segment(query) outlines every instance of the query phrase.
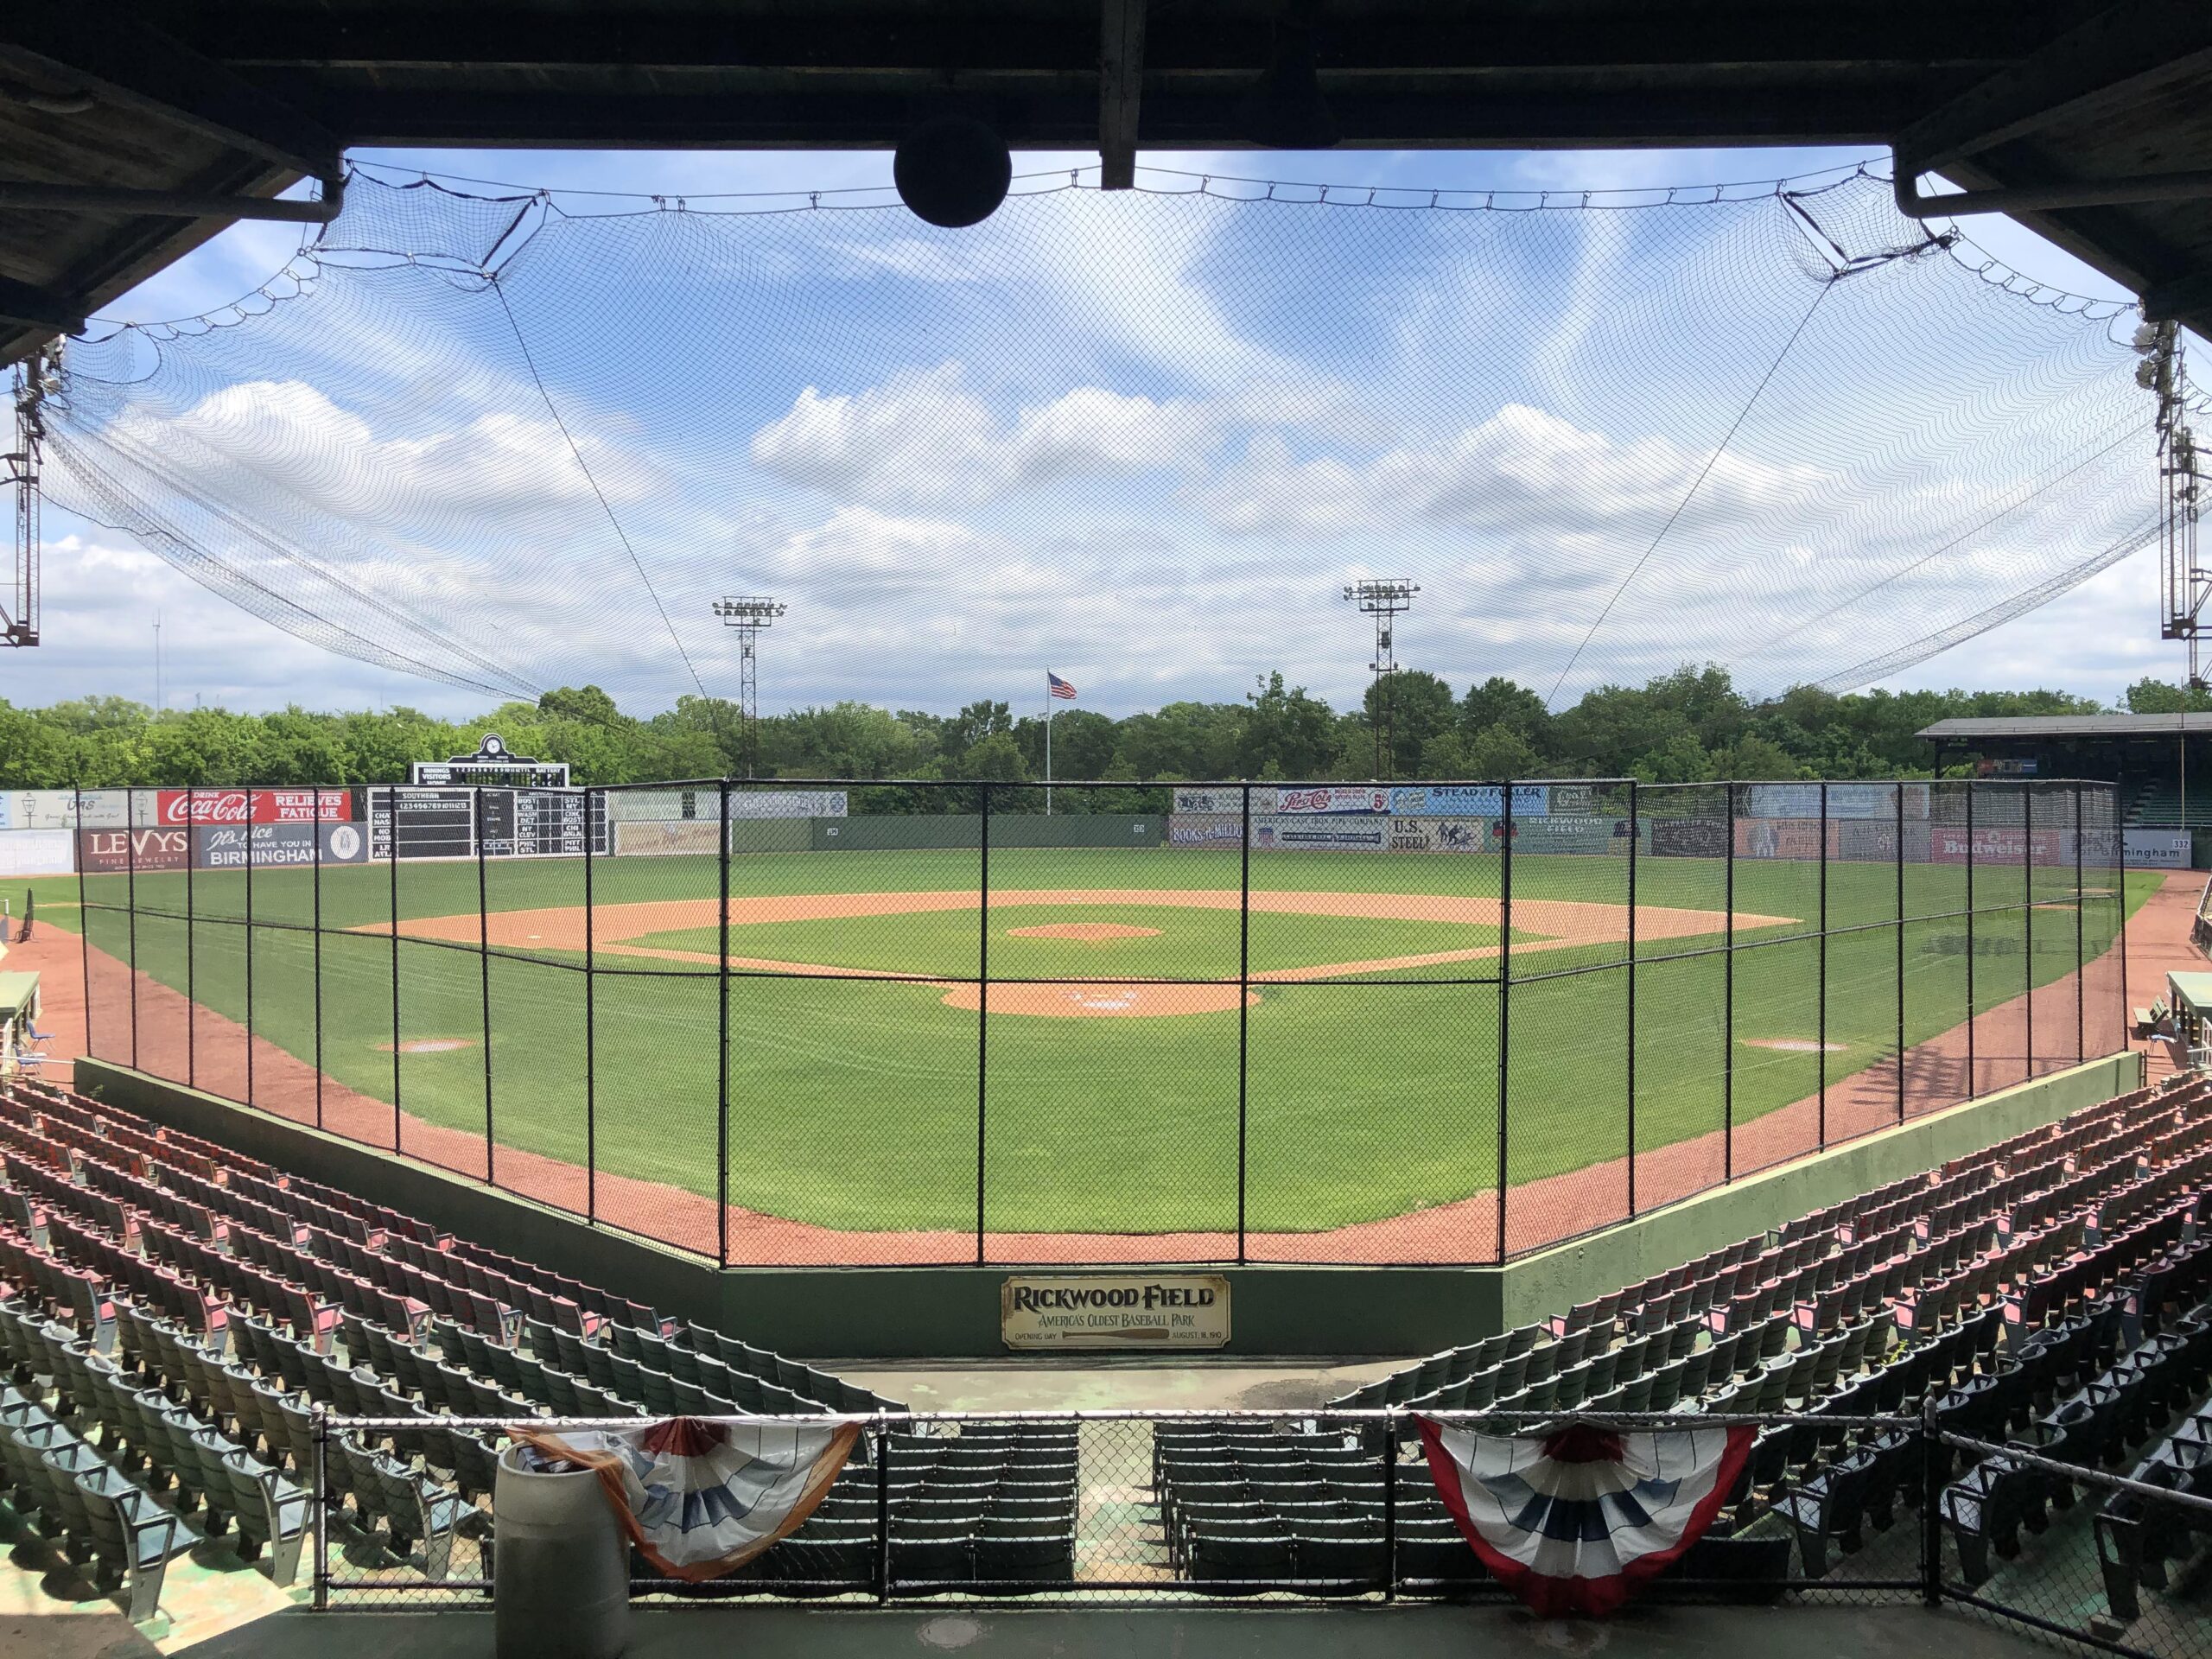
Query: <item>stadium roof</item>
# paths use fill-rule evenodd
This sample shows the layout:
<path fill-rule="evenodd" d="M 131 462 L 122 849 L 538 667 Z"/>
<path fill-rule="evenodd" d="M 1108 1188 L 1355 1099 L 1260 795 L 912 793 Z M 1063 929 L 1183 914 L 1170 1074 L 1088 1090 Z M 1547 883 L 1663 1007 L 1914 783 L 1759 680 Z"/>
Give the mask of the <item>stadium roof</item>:
<path fill-rule="evenodd" d="M 2178 734 L 2212 734 L 2212 713 L 2201 712 L 2188 714 L 2145 715 L 2131 714 L 2005 718 L 1954 718 L 1937 721 L 1916 734 L 1919 738 L 1936 741 L 1966 741 L 1986 739 L 2029 741 L 2066 737 L 2086 738 L 2172 737 Z"/>
<path fill-rule="evenodd" d="M 1108 183 L 1127 181 L 1138 148 L 1237 148 L 1251 142 L 1255 86 L 1269 60 L 1311 66 L 1343 143 L 1369 149 L 1887 143 L 2029 225 L 2144 297 L 2150 311 L 2212 334 L 2212 10 L 2200 0 L 1738 0 L 1718 4 L 1635 0 L 1226 0 L 1148 13 L 1147 0 L 633 0 L 617 7 L 554 0 L 22 0 L 0 10 L 0 362 L 66 329 L 237 218 L 240 198 L 268 198 L 302 176 L 333 176 L 347 145 L 881 148 L 949 99 L 990 121 L 1016 148 L 1098 149 Z M 167 192 L 166 213 L 139 200 L 100 192 Z"/>

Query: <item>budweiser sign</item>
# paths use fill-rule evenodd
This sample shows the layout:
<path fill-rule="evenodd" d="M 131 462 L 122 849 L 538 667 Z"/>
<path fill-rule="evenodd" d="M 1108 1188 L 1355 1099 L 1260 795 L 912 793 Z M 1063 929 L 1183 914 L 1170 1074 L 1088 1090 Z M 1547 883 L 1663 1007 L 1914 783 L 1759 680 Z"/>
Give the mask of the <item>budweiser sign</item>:
<path fill-rule="evenodd" d="M 157 792 L 157 817 L 162 825 L 205 825 L 350 821 L 353 817 L 352 791 L 345 789 L 209 789 L 200 790 L 167 790 Z"/>

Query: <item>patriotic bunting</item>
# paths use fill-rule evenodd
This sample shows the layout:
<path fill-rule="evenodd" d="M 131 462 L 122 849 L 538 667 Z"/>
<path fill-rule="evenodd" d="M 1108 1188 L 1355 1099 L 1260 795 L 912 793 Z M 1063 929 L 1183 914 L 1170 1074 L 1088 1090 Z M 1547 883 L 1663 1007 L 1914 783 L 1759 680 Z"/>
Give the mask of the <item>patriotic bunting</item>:
<path fill-rule="evenodd" d="M 1419 1417 L 1417 1424 L 1439 1494 L 1479 1558 L 1495 1576 L 1540 1616 L 1608 1615 L 1626 1603 L 1634 1587 L 1671 1564 L 1704 1534 L 1732 1489 L 1752 1444 L 1752 1427 L 1707 1426 L 1660 1430 L 1613 1429 L 1580 1421 L 1522 1436 L 1496 1436 Z"/>
<path fill-rule="evenodd" d="M 823 1427 L 723 1418 L 677 1418 L 628 1428 L 557 1434 L 524 1424 L 510 1430 L 515 1438 L 552 1457 L 565 1459 L 596 1471 L 619 1519 L 645 1560 L 669 1577 L 696 1583 L 731 1573 L 801 1526 L 833 1484 L 859 1438 L 858 1424 Z"/>

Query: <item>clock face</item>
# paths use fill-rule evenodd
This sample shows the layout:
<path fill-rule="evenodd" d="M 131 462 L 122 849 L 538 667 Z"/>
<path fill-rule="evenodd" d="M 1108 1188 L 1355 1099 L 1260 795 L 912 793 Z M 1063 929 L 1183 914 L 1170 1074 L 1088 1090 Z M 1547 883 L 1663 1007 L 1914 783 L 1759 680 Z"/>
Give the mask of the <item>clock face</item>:
<path fill-rule="evenodd" d="M 496 734 L 487 734 L 482 741 L 480 753 L 494 755 L 503 753 L 506 751 L 503 740 Z"/>

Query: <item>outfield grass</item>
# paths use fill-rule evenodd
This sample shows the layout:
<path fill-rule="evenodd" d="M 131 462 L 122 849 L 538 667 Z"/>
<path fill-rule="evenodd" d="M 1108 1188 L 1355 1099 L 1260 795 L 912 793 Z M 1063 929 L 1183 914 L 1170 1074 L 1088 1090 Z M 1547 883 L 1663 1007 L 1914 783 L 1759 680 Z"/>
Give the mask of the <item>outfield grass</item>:
<path fill-rule="evenodd" d="M 728 980 L 728 1193 L 758 1211 L 842 1228 L 973 1227 L 979 1103 L 985 1111 L 987 1220 L 1000 1230 L 1141 1231 L 1233 1228 L 1236 1218 L 1240 1036 L 1249 1057 L 1243 1096 L 1249 1224 L 1288 1231 L 1389 1217 L 1493 1186 L 1498 1144 L 1497 984 L 1498 961 L 1476 959 L 1315 983 L 1265 984 L 1249 1010 L 1131 1020 L 988 1016 L 988 1084 L 978 1089 L 978 1019 L 928 984 L 738 975 Z M 1517 1183 L 1619 1156 L 1628 1147 L 1626 949 L 1620 941 L 1552 945 L 1516 918 L 1512 945 L 1510 1173 Z M 347 930 L 387 924 L 395 909 L 391 872 L 373 868 L 251 875 L 253 1030 L 306 1059 L 315 1054 L 317 913 L 324 1071 L 363 1096 L 393 1097 L 391 940 Z M 603 1170 L 715 1192 L 719 976 L 710 967 L 600 951 L 595 986 L 596 1145 Z M 1742 860 L 1734 867 L 1734 910 L 1790 919 L 1737 936 L 1732 1116 L 1742 1124 L 1819 1089 L 1822 1057 L 1744 1047 L 1743 1039 L 1809 1039 L 1818 1025 L 1821 897 L 1815 865 Z M 579 1163 L 585 1157 L 585 979 L 574 950 L 525 941 L 489 967 L 493 1117 L 500 1142 Z M 995 976 L 1235 976 L 1243 939 L 1237 912 L 1137 903 L 1110 906 L 993 906 L 988 947 Z M 1718 934 L 1638 943 L 1636 1142 L 1644 1151 L 1719 1128 L 1723 1115 L 1725 968 Z M 1894 867 L 1834 863 L 1827 905 L 1827 949 L 1828 1082 L 1895 1057 L 1898 928 Z M 207 1007 L 245 1020 L 245 874 L 199 872 L 188 898 L 181 874 L 136 877 L 137 965 L 182 990 Z M 982 920 L 974 909 L 732 927 L 734 955 L 950 977 L 974 972 Z M 2076 912 L 2016 907 L 2071 898 L 2072 870 L 1975 872 L 1976 921 L 1974 1006 L 1985 1009 L 2072 970 Z M 1948 1029 L 1967 1016 L 1963 868 L 1908 865 L 1903 880 L 1906 1043 Z M 734 896 L 973 889 L 976 850 L 756 855 L 731 861 Z M 1496 926 L 1253 912 L 1248 941 L 1255 972 L 1496 944 Z M 1233 851 L 994 849 L 993 889 L 1237 889 L 1241 861 Z M 1497 895 L 1496 859 L 1255 851 L 1255 890 Z M 399 1035 L 486 1041 L 483 965 L 473 950 L 402 940 Z M 432 1122 L 480 1132 L 486 1121 L 485 1052 L 478 1046 L 400 1058 L 404 1109 Z M 591 894 L 601 906 L 714 899 L 715 858 L 594 860 Z M 1627 860 L 1522 854 L 1512 869 L 1515 900 L 1626 901 Z M 513 861 L 481 873 L 494 912 L 581 905 L 581 862 Z M 1721 911 L 1727 873 L 1718 861 L 1643 858 L 1636 866 L 1639 904 Z M 396 906 L 403 919 L 475 912 L 480 870 L 458 863 L 400 868 Z M 1107 944 L 1008 938 L 1009 928 L 1109 920 L 1160 931 Z M 680 914 L 629 943 L 713 956 L 718 931 Z M 2094 898 L 2079 918 L 2093 955 L 2112 938 L 2120 905 Z M 94 1007 L 94 1052 L 129 1059 L 119 1011 Z M 93 911 L 92 942 L 127 957 L 129 917 Z M 36 884 L 49 923 L 73 920 L 74 880 Z M 2108 987 L 2087 1052 L 2114 1047 L 2123 1012 Z M 124 877 L 89 877 L 88 899 L 124 905 Z M 182 1077 L 182 1054 L 141 1052 L 140 1065 Z M 2073 1032 L 2044 1028 L 2050 1059 L 2072 1059 Z M 2130 877 L 2131 911 L 2159 878 Z"/>

